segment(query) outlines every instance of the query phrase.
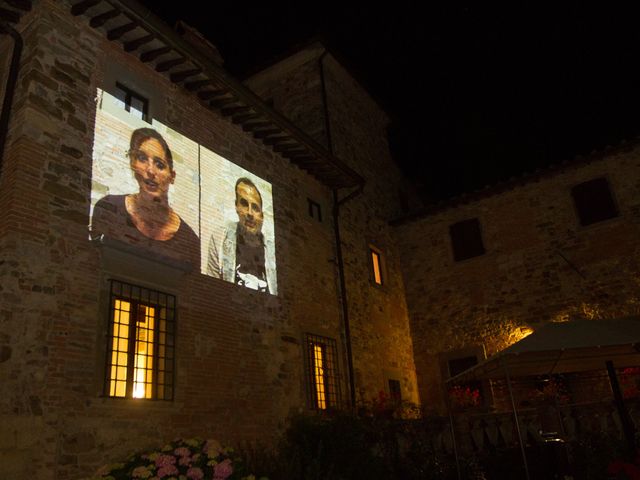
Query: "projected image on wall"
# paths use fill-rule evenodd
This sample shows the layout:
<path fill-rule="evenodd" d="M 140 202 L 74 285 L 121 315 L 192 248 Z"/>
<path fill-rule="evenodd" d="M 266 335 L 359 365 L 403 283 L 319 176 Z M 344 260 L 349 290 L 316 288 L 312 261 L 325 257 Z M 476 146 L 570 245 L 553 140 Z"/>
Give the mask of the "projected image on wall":
<path fill-rule="evenodd" d="M 203 274 L 258 291 L 277 294 L 273 209 L 271 184 L 267 182 L 155 120 L 148 124 L 134 108 L 127 112 L 120 99 L 99 89 L 93 153 L 90 236 L 149 250 L 162 257 L 189 263 Z"/>

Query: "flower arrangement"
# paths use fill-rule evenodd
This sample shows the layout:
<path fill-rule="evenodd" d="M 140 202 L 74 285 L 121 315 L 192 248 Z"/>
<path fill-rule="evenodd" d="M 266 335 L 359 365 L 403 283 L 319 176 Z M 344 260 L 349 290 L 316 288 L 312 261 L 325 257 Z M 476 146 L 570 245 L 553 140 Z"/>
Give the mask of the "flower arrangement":
<path fill-rule="evenodd" d="M 640 368 L 636 367 L 623 368 L 619 376 L 620 382 L 620 387 L 621 387 L 624 399 L 632 399 L 640 397 Z"/>
<path fill-rule="evenodd" d="M 481 405 L 482 401 L 482 397 L 479 388 L 474 388 L 468 385 L 465 386 L 457 385 L 449 389 L 449 395 L 452 407 L 458 409 L 456 408 L 476 407 Z"/>
<path fill-rule="evenodd" d="M 106 466 L 100 469 L 91 480 L 197 480 L 256 480 L 255 476 L 246 473 L 240 460 L 234 456 L 234 450 L 229 447 L 223 447 L 217 440 L 183 439 L 177 439 L 156 451 L 133 455 L 125 462 Z M 267 480 L 265 476 L 259 480 Z"/>

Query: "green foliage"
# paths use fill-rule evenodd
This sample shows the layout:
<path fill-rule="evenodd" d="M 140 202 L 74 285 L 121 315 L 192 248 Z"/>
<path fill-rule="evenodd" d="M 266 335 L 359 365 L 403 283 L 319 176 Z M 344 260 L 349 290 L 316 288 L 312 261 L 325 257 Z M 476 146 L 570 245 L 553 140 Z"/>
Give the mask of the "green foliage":
<path fill-rule="evenodd" d="M 325 412 L 320 415 L 299 415 L 290 419 L 289 426 L 275 452 L 268 454 L 258 449 L 246 449 L 242 452 L 251 470 L 264 472 L 272 479 L 331 480 L 391 480 L 395 479 L 410 480 L 453 480 L 457 478 L 454 457 L 435 453 L 431 433 L 434 425 L 432 421 L 442 422 L 433 418 L 405 420 L 396 418 L 387 411 L 376 414 L 361 411 L 359 416 L 345 412 Z"/>

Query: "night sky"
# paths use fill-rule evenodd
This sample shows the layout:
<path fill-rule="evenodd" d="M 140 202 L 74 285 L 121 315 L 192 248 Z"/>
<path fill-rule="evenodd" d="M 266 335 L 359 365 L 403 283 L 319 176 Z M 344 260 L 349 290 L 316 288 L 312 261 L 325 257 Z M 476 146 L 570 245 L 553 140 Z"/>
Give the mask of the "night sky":
<path fill-rule="evenodd" d="M 186 0 L 176 3 L 145 0 L 144 4 L 171 25 L 180 18 L 196 28 L 221 50 L 227 69 L 239 79 L 315 37 L 322 37 L 393 119 L 390 135 L 392 152 L 400 167 L 417 182 L 427 201 L 435 201 L 480 188 L 555 163 L 640 135 L 640 11 L 602 4 L 599 9 L 563 1 L 549 7 L 540 2 L 505 6 L 487 5 L 483 2 L 443 2 L 439 5 L 427 6 L 414 2 L 384 2 L 380 7 L 370 3 L 366 9 L 345 4 L 340 6 L 300 3 L 283 8 L 265 3 L 253 9 L 241 3 L 234 6 Z"/>

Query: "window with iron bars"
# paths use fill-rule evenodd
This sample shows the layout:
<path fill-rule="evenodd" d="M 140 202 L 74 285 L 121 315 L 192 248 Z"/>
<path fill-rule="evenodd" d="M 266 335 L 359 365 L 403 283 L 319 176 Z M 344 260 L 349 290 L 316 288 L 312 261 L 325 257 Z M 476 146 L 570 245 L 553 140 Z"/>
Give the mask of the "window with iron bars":
<path fill-rule="evenodd" d="M 336 341 L 330 338 L 310 334 L 306 334 L 307 363 L 309 382 L 309 401 L 312 408 L 319 410 L 325 410 L 339 407 L 341 394 L 340 389 Z"/>
<path fill-rule="evenodd" d="M 110 302 L 104 394 L 109 397 L 172 400 L 174 392 L 175 318 L 175 296 L 114 280 L 110 280 Z"/>

